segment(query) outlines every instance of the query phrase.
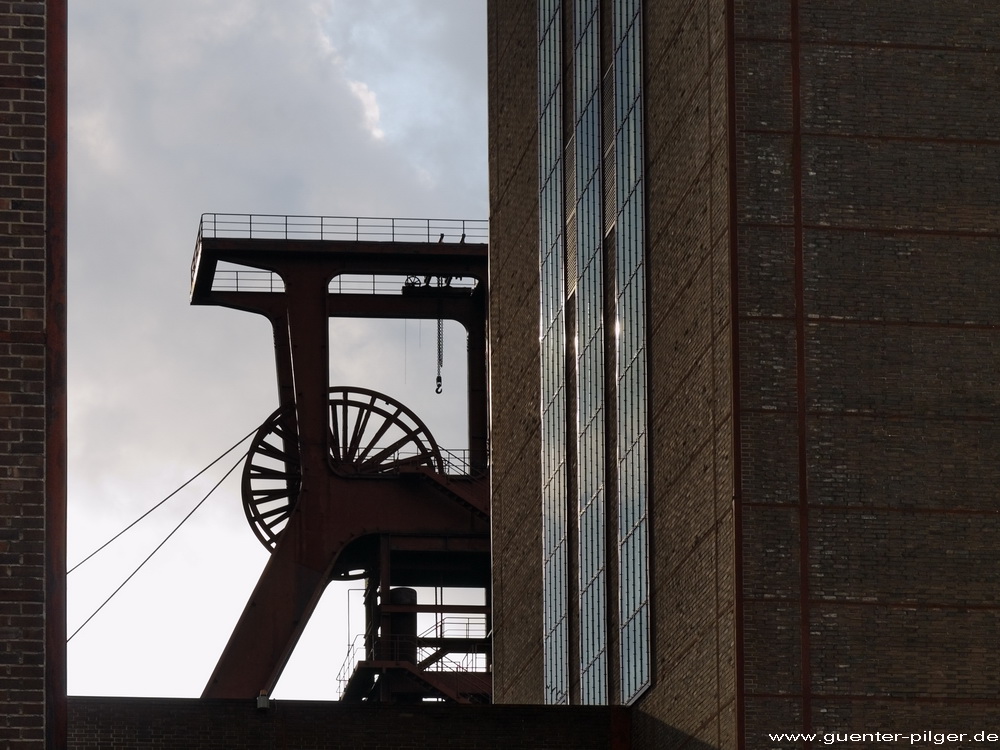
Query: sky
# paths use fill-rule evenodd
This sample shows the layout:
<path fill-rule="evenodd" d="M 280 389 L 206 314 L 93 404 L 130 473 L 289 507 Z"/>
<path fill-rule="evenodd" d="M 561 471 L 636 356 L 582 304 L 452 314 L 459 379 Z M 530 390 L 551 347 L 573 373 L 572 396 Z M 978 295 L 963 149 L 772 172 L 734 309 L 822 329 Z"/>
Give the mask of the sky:
<path fill-rule="evenodd" d="M 167 4 L 120 0 L 74 0 L 69 9 L 69 565 L 74 565 L 213 461 L 264 420 L 277 405 L 271 330 L 264 319 L 247 313 L 187 304 L 190 265 L 201 214 L 208 212 L 478 219 L 487 218 L 485 0 L 172 0 Z M 266 561 L 267 553 L 249 529 L 240 504 L 238 468 L 69 644 L 69 692 L 73 695 L 199 696 Z M 445 328 L 444 394 L 434 395 L 436 329 L 432 321 L 335 321 L 331 326 L 331 383 L 375 387 L 414 408 L 443 447 L 464 447 L 464 332 L 452 323 Z M 240 453 L 232 453 L 69 577 L 68 629 L 73 633 L 235 464 Z M 274 698 L 335 698 L 335 680 L 349 639 L 348 608 L 358 615 L 359 593 L 330 588 L 279 683 Z"/>

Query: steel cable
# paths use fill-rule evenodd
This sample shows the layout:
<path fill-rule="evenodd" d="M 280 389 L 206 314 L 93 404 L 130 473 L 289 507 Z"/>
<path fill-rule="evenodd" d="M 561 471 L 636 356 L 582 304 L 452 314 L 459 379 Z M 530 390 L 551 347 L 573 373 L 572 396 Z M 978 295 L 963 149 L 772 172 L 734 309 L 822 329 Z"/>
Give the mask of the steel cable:
<path fill-rule="evenodd" d="M 240 464 L 250 451 L 246 451 L 226 473 L 157 546 L 104 601 L 67 639 L 67 644 L 84 628 L 139 571 L 166 543 L 230 475 Z"/>
<path fill-rule="evenodd" d="M 102 551 L 116 540 L 194 481 L 250 437 L 260 428 L 256 426 L 254 429 L 201 470 L 123 529 L 67 571 L 67 576 Z"/>

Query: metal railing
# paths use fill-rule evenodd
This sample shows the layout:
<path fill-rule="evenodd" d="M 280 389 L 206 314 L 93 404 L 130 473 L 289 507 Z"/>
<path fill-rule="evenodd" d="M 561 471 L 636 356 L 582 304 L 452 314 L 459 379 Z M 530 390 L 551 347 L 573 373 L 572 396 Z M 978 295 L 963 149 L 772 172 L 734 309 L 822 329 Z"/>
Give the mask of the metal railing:
<path fill-rule="evenodd" d="M 420 637 L 454 638 L 469 639 L 481 639 L 487 636 L 487 624 L 485 615 L 480 614 L 476 615 L 451 615 L 439 618 L 431 627 L 421 633 Z"/>
<path fill-rule="evenodd" d="M 484 639 L 488 635 L 485 616 L 454 616 L 443 618 L 420 634 L 418 638 Z M 490 670 L 487 654 L 477 646 L 470 650 L 451 653 L 429 665 L 425 670 L 431 672 L 455 672 L 488 674 Z M 342 697 L 358 663 L 369 657 L 366 651 L 366 638 L 362 633 L 353 638 L 348 648 L 347 654 L 336 678 L 338 686 L 338 698 Z M 419 646 L 417 650 L 417 659 L 418 663 L 432 654 L 437 648 Z M 396 636 L 387 640 L 394 640 L 412 647 L 413 636 Z M 385 646 L 383 639 L 378 639 L 379 643 L 376 647 Z"/>
<path fill-rule="evenodd" d="M 489 225 L 487 220 L 311 216 L 290 215 L 207 213 L 201 215 L 195 251 L 191 266 L 191 282 L 193 290 L 202 240 L 208 238 L 294 240 L 321 240 L 435 243 L 484 243 L 488 242 Z M 261 271 L 217 271 L 212 286 L 213 291 L 283 291 L 283 284 L 275 274 Z"/>
<path fill-rule="evenodd" d="M 417 277 L 345 274 L 332 277 L 329 286 L 330 293 L 352 294 L 402 295 L 406 287 L 415 287 L 422 286 L 425 280 Z M 212 291 L 241 292 L 259 292 L 280 293 L 284 291 L 284 283 L 280 275 L 269 271 L 224 266 L 219 265 L 213 278 Z M 447 288 L 471 291 L 477 286 L 477 280 L 471 277 L 457 277 L 449 280 Z"/>
<path fill-rule="evenodd" d="M 482 472 L 473 471 L 470 459 L 470 451 L 466 449 L 447 449 L 438 447 L 443 467 L 443 474 L 450 477 L 479 477 Z M 379 466 L 386 467 L 387 473 L 394 473 L 401 468 L 412 468 L 422 466 L 428 466 L 428 454 L 410 449 L 398 449 L 381 456 Z M 371 446 L 366 452 L 367 456 L 381 454 L 383 449 L 379 446 Z"/>
<path fill-rule="evenodd" d="M 280 293 L 284 291 L 284 283 L 280 275 L 269 271 L 228 268 L 217 268 L 212 285 L 212 291 L 243 292 L 257 292 Z"/>
<path fill-rule="evenodd" d="M 455 242 L 486 243 L 488 239 L 488 220 L 349 217 L 258 214 L 204 213 L 201 218 L 199 230 L 199 243 L 202 238 L 281 239 L 410 242 Z"/>
<path fill-rule="evenodd" d="M 454 476 L 467 476 L 476 477 L 480 476 L 482 472 L 473 470 L 470 459 L 470 451 L 466 449 L 447 449 L 438 447 L 443 462 L 445 475 Z"/>

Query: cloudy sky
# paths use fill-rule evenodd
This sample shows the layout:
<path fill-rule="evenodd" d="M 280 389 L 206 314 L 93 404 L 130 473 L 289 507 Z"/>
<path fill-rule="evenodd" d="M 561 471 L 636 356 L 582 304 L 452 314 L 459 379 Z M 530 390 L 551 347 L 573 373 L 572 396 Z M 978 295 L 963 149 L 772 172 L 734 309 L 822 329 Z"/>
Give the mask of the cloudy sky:
<path fill-rule="evenodd" d="M 172 0 L 167 4 L 126 0 L 75 0 L 70 5 L 70 493 L 69 561 L 71 566 L 187 480 L 260 423 L 277 406 L 271 333 L 264 319 L 228 309 L 188 306 L 189 266 L 202 212 L 485 219 L 487 214 L 485 0 Z M 69 644 L 69 691 L 71 695 L 199 696 L 265 562 L 266 554 L 243 519 L 237 481 L 226 481 L 133 579 Z M 350 322 L 333 325 L 331 379 L 337 385 L 364 384 L 386 392 L 415 408 L 444 447 L 464 446 L 464 334 L 454 325 L 446 330 L 445 393 L 434 396 L 435 334 L 433 322 Z M 201 499 L 239 457 L 233 454 L 69 578 L 69 632 L 73 632 Z M 346 614 L 354 593 L 330 589 L 274 694 L 280 698 L 332 698 L 347 639 Z"/>

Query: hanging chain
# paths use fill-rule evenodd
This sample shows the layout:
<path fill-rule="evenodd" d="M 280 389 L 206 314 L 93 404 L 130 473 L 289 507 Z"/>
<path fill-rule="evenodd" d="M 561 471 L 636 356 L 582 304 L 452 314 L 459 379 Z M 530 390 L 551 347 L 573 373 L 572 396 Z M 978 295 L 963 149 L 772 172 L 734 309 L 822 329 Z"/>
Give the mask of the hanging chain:
<path fill-rule="evenodd" d="M 443 352 L 443 319 L 438 318 L 437 323 L 437 373 L 435 394 L 441 394 L 443 389 L 442 382 Z M 443 285 L 444 280 L 439 276 L 437 282 L 439 287 Z"/>

